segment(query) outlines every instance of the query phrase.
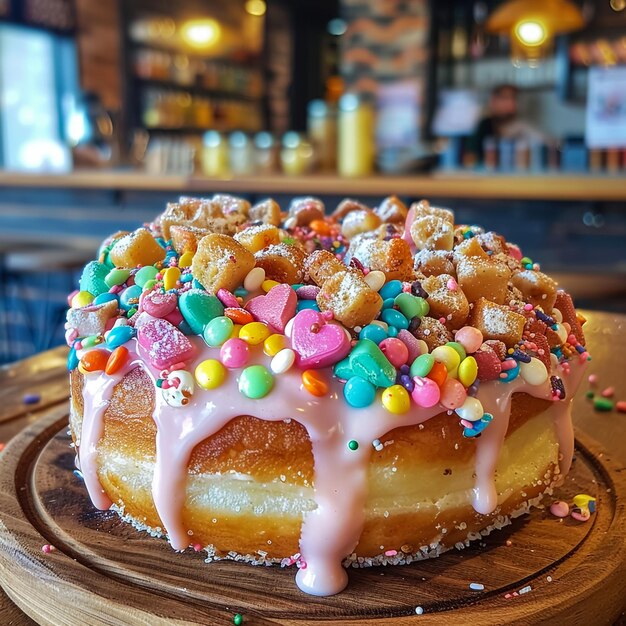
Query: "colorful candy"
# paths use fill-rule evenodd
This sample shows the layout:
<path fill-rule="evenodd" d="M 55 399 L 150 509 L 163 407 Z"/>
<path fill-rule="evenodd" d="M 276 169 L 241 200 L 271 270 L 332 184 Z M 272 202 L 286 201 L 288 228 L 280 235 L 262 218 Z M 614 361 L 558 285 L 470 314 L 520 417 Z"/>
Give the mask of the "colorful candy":
<path fill-rule="evenodd" d="M 540 385 L 546 382 L 549 376 L 547 369 L 543 362 L 536 358 L 531 358 L 529 363 L 520 362 L 520 375 L 529 385 Z"/>
<path fill-rule="evenodd" d="M 153 366 L 163 370 L 176 363 L 188 361 L 195 355 L 195 347 L 183 333 L 165 319 L 154 319 L 148 321 L 140 326 L 137 332 L 137 336 L 139 343 L 146 351 Z"/>
<path fill-rule="evenodd" d="M 274 381 L 271 373 L 263 365 L 253 365 L 244 369 L 241 374 L 239 380 L 239 391 L 245 396 L 252 399 L 257 399 L 265 397 L 273 388 Z"/>
<path fill-rule="evenodd" d="M 222 363 L 215 359 L 207 359 L 198 364 L 194 372 L 195 380 L 200 387 L 206 390 L 214 389 L 222 385 L 227 374 L 227 371 Z"/>
<path fill-rule="evenodd" d="M 403 292 L 402 286 L 402 282 L 398 280 L 391 280 L 384 285 L 379 291 L 379 294 L 384 300 L 388 298 L 394 298 L 398 295 Z"/>
<path fill-rule="evenodd" d="M 468 356 L 462 360 L 458 368 L 457 373 L 458 380 L 466 387 L 470 387 L 476 380 L 478 373 L 478 368 L 476 360 L 473 356 Z"/>
<path fill-rule="evenodd" d="M 443 345 L 435 348 L 431 353 L 436 362 L 442 363 L 445 365 L 447 372 L 455 372 L 460 364 L 460 357 L 458 352 L 448 345 Z"/>
<path fill-rule="evenodd" d="M 387 338 L 387 333 L 384 328 L 377 324 L 372 323 L 363 327 L 359 334 L 359 339 L 369 339 L 377 344 L 379 344 Z"/>
<path fill-rule="evenodd" d="M 108 351 L 100 349 L 94 349 L 87 352 L 80 358 L 79 369 L 82 373 L 90 373 L 104 371 L 110 354 Z"/>
<path fill-rule="evenodd" d="M 385 283 L 386 278 L 384 272 L 377 270 L 371 270 L 364 278 L 365 282 L 368 284 L 373 291 L 378 291 L 382 288 Z"/>
<path fill-rule="evenodd" d="M 440 403 L 446 408 L 450 410 L 455 410 L 463 405 L 467 397 L 467 393 L 463 385 L 457 380 L 453 378 L 447 378 L 442 387 L 441 388 L 441 394 Z"/>
<path fill-rule="evenodd" d="M 484 410 L 481 402 L 473 397 L 467 396 L 461 406 L 459 406 L 454 409 L 456 413 L 461 419 L 473 422 L 479 420 L 484 413 Z"/>
<path fill-rule="evenodd" d="M 247 363 L 249 359 L 249 347 L 247 342 L 239 338 L 230 338 L 221 346 L 220 353 L 220 357 L 223 365 L 230 369 L 244 367 Z"/>
<path fill-rule="evenodd" d="M 432 354 L 425 353 L 418 356 L 415 360 L 411 365 L 410 369 L 410 373 L 411 377 L 417 376 L 422 377 L 426 377 L 430 372 L 434 366 L 435 360 Z"/>
<path fill-rule="evenodd" d="M 158 273 L 157 268 L 151 265 L 147 265 L 139 269 L 134 276 L 135 284 L 139 286 L 143 289 L 149 281 L 155 280 Z"/>
<path fill-rule="evenodd" d="M 184 269 L 191 267 L 194 255 L 193 251 L 185 251 L 180 257 L 178 263 L 178 267 Z"/>
<path fill-rule="evenodd" d="M 373 341 L 366 339 L 361 339 L 356 345 L 351 352 L 349 358 L 350 367 L 355 374 L 360 376 L 374 385 L 378 387 L 388 387 L 393 384 L 396 378 L 396 369 L 387 358 L 382 351 Z"/>
<path fill-rule="evenodd" d="M 275 356 L 279 351 L 285 348 L 289 347 L 289 343 L 287 339 L 283 334 L 272 334 L 265 339 L 263 343 L 263 350 L 265 354 L 271 357 Z"/>
<path fill-rule="evenodd" d="M 385 338 L 379 345 L 380 349 L 394 367 L 398 368 L 403 365 L 406 364 L 409 358 L 409 352 L 407 346 L 400 340 L 396 338 Z"/>
<path fill-rule="evenodd" d="M 79 291 L 72 297 L 71 302 L 71 308 L 76 309 L 81 308 L 87 306 L 92 303 L 94 299 L 94 295 L 87 291 Z"/>
<path fill-rule="evenodd" d="M 409 325 L 409 320 L 399 311 L 391 308 L 382 311 L 381 315 L 381 319 L 390 326 L 399 329 L 408 329 Z"/>
<path fill-rule="evenodd" d="M 239 337 L 248 344 L 254 346 L 261 344 L 270 336 L 270 330 L 267 325 L 261 322 L 253 322 L 243 325 L 239 332 Z"/>
<path fill-rule="evenodd" d="M 255 267 L 247 274 L 244 280 L 243 285 L 246 290 L 250 292 L 256 291 L 260 289 L 265 280 L 266 273 L 264 269 L 260 267 Z"/>
<path fill-rule="evenodd" d="M 370 406 L 374 401 L 376 394 L 376 388 L 373 384 L 358 376 L 352 376 L 347 380 L 343 390 L 344 397 L 349 405 L 355 408 L 364 408 Z"/>
<path fill-rule="evenodd" d="M 278 374 L 286 373 L 292 367 L 296 359 L 296 353 L 290 348 L 285 348 L 278 351 L 273 357 L 270 363 L 270 368 L 273 373 Z"/>
<path fill-rule="evenodd" d="M 227 341 L 231 336 L 234 324 L 230 318 L 225 316 L 219 316 L 211 320 L 204 329 L 203 334 L 203 338 L 207 344 L 212 347 L 219 347 Z"/>
<path fill-rule="evenodd" d="M 266 323 L 275 332 L 284 333 L 287 322 L 295 315 L 298 302 L 297 296 L 291 286 L 286 284 L 277 284 L 270 289 L 265 295 L 261 295 L 254 298 L 247 302 L 245 307 L 253 316 L 257 320 Z"/>
<path fill-rule="evenodd" d="M 443 386 L 443 385 L 447 378 L 448 374 L 445 364 L 435 361 L 431 370 L 428 374 L 427 377 L 434 381 L 439 387 Z"/>
<path fill-rule="evenodd" d="M 129 355 L 128 349 L 124 346 L 120 345 L 111 352 L 105 367 L 105 373 L 108 375 L 112 375 L 119 371 L 127 362 Z"/>
<path fill-rule="evenodd" d="M 455 332 L 455 341 L 462 345 L 466 352 L 466 353 L 470 354 L 475 352 L 479 349 L 483 342 L 483 335 L 479 329 L 470 326 L 466 326 Z"/>
<path fill-rule="evenodd" d="M 382 394 L 382 403 L 385 409 L 391 413 L 396 414 L 403 414 L 410 410 L 410 398 L 406 389 L 401 385 L 395 384 L 385 389 Z"/>
<path fill-rule="evenodd" d="M 127 281 L 131 273 L 129 269 L 117 268 L 112 268 L 106 276 L 104 280 L 108 287 L 112 287 L 114 286 L 121 285 Z"/>
<path fill-rule="evenodd" d="M 170 314 L 175 310 L 178 303 L 178 296 L 174 293 L 165 293 L 158 291 L 152 291 L 144 294 L 141 300 L 141 309 L 154 317 L 164 318 Z"/>
<path fill-rule="evenodd" d="M 302 386 L 311 394 L 318 397 L 322 397 L 328 394 L 329 387 L 323 375 L 318 370 L 306 370 L 302 372 Z"/>
<path fill-rule="evenodd" d="M 176 288 L 181 275 L 181 270 L 177 267 L 168 267 L 163 273 L 163 288 L 167 291 L 171 290 Z"/>
<path fill-rule="evenodd" d="M 216 296 L 207 293 L 198 289 L 191 289 L 181 294 L 178 300 L 178 305 L 181 313 L 184 319 L 189 325 L 193 334 L 197 335 L 201 334 L 208 323 L 217 317 L 224 315 L 224 308 L 221 302 Z M 175 268 L 169 268 L 169 271 Z"/>
<path fill-rule="evenodd" d="M 441 395 L 441 391 L 438 385 L 431 379 L 418 376 L 413 376 L 414 387 L 411 396 L 418 407 L 429 408 L 433 406 L 439 402 Z"/>
<path fill-rule="evenodd" d="M 415 296 L 409 293 L 403 292 L 395 297 L 394 303 L 408 320 L 417 317 L 423 317 L 429 312 L 429 306 L 426 300 L 423 298 Z"/>

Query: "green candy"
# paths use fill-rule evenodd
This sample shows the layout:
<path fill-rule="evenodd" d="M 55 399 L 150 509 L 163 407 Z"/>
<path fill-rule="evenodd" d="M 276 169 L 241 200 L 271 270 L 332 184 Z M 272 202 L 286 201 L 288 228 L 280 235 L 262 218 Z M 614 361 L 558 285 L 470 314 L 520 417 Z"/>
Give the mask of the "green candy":
<path fill-rule="evenodd" d="M 609 412 L 613 410 L 614 406 L 613 401 L 607 398 L 602 397 L 598 397 L 594 399 L 594 410 L 602 412 Z"/>
<path fill-rule="evenodd" d="M 431 371 L 435 361 L 434 357 L 430 354 L 422 354 L 416 358 L 410 367 L 410 376 L 413 377 L 418 376 L 423 378 L 427 376 Z"/>
<path fill-rule="evenodd" d="M 224 308 L 219 299 L 214 295 L 209 294 L 203 291 L 193 289 L 183 293 L 179 298 L 178 303 L 180 311 L 184 319 L 189 325 L 193 334 L 198 335 L 202 333 L 206 325 L 212 320 L 224 314 Z"/>
<path fill-rule="evenodd" d="M 333 370 L 334 375 L 338 378 L 343 380 L 347 380 L 351 378 L 355 375 L 350 365 L 350 359 L 351 358 L 347 357 L 334 365 Z"/>
<path fill-rule="evenodd" d="M 139 285 L 142 289 L 146 289 L 147 283 L 154 280 L 158 272 L 157 268 L 153 266 L 148 265 L 139 269 L 135 275 L 135 284 Z"/>
<path fill-rule="evenodd" d="M 449 342 L 445 343 L 447 344 L 444 344 L 452 348 L 459 354 L 461 362 L 467 357 L 466 352 L 462 345 L 460 343 L 453 341 Z"/>
<path fill-rule="evenodd" d="M 157 283 L 158 282 L 154 279 L 147 281 L 141 288 L 145 291 L 150 291 Z"/>
<path fill-rule="evenodd" d="M 257 399 L 262 398 L 268 394 L 273 387 L 274 381 L 271 373 L 263 365 L 254 365 L 245 368 L 241 373 L 238 384 L 239 390 L 244 396 L 253 399 Z"/>
<path fill-rule="evenodd" d="M 208 346 L 215 347 L 220 347 L 231 336 L 234 325 L 230 318 L 223 316 L 219 316 L 211 320 L 204 329 L 203 333 L 203 337 Z"/>
<path fill-rule="evenodd" d="M 396 369 L 385 356 L 376 343 L 368 339 L 360 339 L 349 356 L 349 364 L 355 375 L 360 376 L 374 385 L 378 387 L 388 387 L 394 384 L 396 379 Z"/>
<path fill-rule="evenodd" d="M 115 268 L 110 270 L 104 279 L 109 288 L 114 286 L 121 285 L 126 282 L 130 275 L 130 269 L 125 269 Z"/>
<path fill-rule="evenodd" d="M 394 301 L 394 305 L 398 307 L 405 317 L 410 320 L 415 317 L 422 317 L 428 313 L 429 307 L 427 302 L 423 298 L 415 296 L 406 292 L 404 292 L 395 297 Z"/>
<path fill-rule="evenodd" d="M 96 261 L 90 261 L 85 267 L 82 273 L 79 284 L 80 291 L 87 291 L 94 296 L 97 296 L 110 290 L 105 281 L 105 279 L 109 272 L 109 268 L 107 266 Z"/>

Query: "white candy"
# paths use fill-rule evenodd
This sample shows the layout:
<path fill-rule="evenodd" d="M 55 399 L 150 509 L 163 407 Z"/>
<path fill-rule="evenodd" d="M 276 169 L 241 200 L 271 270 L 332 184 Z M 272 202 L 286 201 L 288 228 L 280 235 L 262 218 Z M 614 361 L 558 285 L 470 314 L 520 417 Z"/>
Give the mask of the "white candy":
<path fill-rule="evenodd" d="M 293 323 L 295 318 L 291 318 L 287 323 L 285 326 L 285 335 L 289 338 L 291 338 L 292 331 L 293 327 Z"/>
<path fill-rule="evenodd" d="M 364 278 L 365 282 L 369 285 L 371 289 L 377 292 L 382 288 L 386 281 L 386 276 L 382 271 L 376 270 L 371 270 Z"/>
<path fill-rule="evenodd" d="M 264 269 L 261 267 L 255 267 L 247 274 L 244 280 L 243 285 L 246 290 L 250 292 L 255 291 L 261 288 L 261 286 L 265 279 L 266 274 Z"/>
<path fill-rule="evenodd" d="M 474 397 L 468 396 L 462 405 L 454 410 L 461 419 L 472 421 L 476 421 L 481 419 L 484 414 L 484 410 L 480 401 Z"/>
<path fill-rule="evenodd" d="M 287 229 L 295 228 L 297 225 L 297 218 L 296 216 L 292 216 L 285 220 L 284 224 L 284 228 Z"/>
<path fill-rule="evenodd" d="M 179 379 L 178 387 L 172 386 L 166 389 L 164 388 L 161 389 L 162 395 L 166 403 L 170 406 L 179 408 L 188 404 L 190 399 L 194 392 L 195 386 L 194 376 L 189 372 L 185 370 L 173 370 L 168 375 L 166 380 L 171 381 L 175 378 Z"/>
<path fill-rule="evenodd" d="M 547 381 L 548 377 L 548 373 L 546 367 L 543 362 L 536 358 L 531 358 L 530 363 L 520 362 L 520 375 L 529 385 L 540 385 Z"/>
<path fill-rule="evenodd" d="M 284 348 L 277 353 L 272 359 L 270 364 L 270 368 L 274 374 L 281 374 L 287 372 L 294 364 L 296 356 L 294 351 L 289 348 Z"/>
<path fill-rule="evenodd" d="M 419 348 L 420 352 L 419 353 L 420 355 L 424 354 L 428 354 L 429 352 L 428 344 L 423 340 L 422 339 L 418 339 Z"/>
<path fill-rule="evenodd" d="M 552 370 L 556 369 L 558 367 L 559 363 L 558 357 L 553 353 L 550 354 L 551 368 Z"/>

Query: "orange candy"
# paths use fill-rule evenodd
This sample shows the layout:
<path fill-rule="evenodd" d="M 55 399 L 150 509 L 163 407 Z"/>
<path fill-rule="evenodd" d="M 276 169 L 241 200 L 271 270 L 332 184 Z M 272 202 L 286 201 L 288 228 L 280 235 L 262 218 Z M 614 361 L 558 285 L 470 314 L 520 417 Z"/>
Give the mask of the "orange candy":
<path fill-rule="evenodd" d="M 302 382 L 305 389 L 314 396 L 320 397 L 325 396 L 328 392 L 329 388 L 327 383 L 321 374 L 316 370 L 309 369 L 304 371 L 302 374 Z"/>
<path fill-rule="evenodd" d="M 433 366 L 427 377 L 434 381 L 440 388 L 445 382 L 448 374 L 446 366 L 443 363 L 436 361 Z"/>
<path fill-rule="evenodd" d="M 224 315 L 232 320 L 235 324 L 244 325 L 255 321 L 252 315 L 246 310 L 242 308 L 228 307 L 224 311 Z"/>
<path fill-rule="evenodd" d="M 110 354 L 105 367 L 105 372 L 107 375 L 111 375 L 115 373 L 121 369 L 126 362 L 128 358 L 129 353 L 127 348 L 123 346 L 117 346 Z"/>
<path fill-rule="evenodd" d="M 102 349 L 94 349 L 84 354 L 80 360 L 80 367 L 86 372 L 96 372 L 105 370 L 109 356 L 109 352 Z"/>
<path fill-rule="evenodd" d="M 331 231 L 329 224 L 323 220 L 314 220 L 310 222 L 309 227 L 313 230 L 320 235 L 324 236 L 328 236 Z"/>

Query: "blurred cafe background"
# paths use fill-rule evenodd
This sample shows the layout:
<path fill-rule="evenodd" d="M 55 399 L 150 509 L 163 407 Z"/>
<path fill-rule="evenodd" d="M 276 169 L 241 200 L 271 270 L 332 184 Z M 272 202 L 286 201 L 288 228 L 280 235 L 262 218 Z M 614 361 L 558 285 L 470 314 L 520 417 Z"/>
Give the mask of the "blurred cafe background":
<path fill-rule="evenodd" d="M 331 212 L 341 197 L 353 197 L 372 206 L 394 193 L 407 203 L 424 197 L 456 211 L 458 222 L 484 224 L 520 244 L 525 254 L 556 275 L 583 307 L 626 312 L 626 0 L 53 0 L 0 0 L 0 363 L 6 363 L 62 343 L 65 308 L 82 266 L 95 256 L 100 241 L 110 232 L 137 228 L 179 197 L 233 193 L 255 201 L 271 195 L 286 209 L 295 196 L 316 195 Z"/>

